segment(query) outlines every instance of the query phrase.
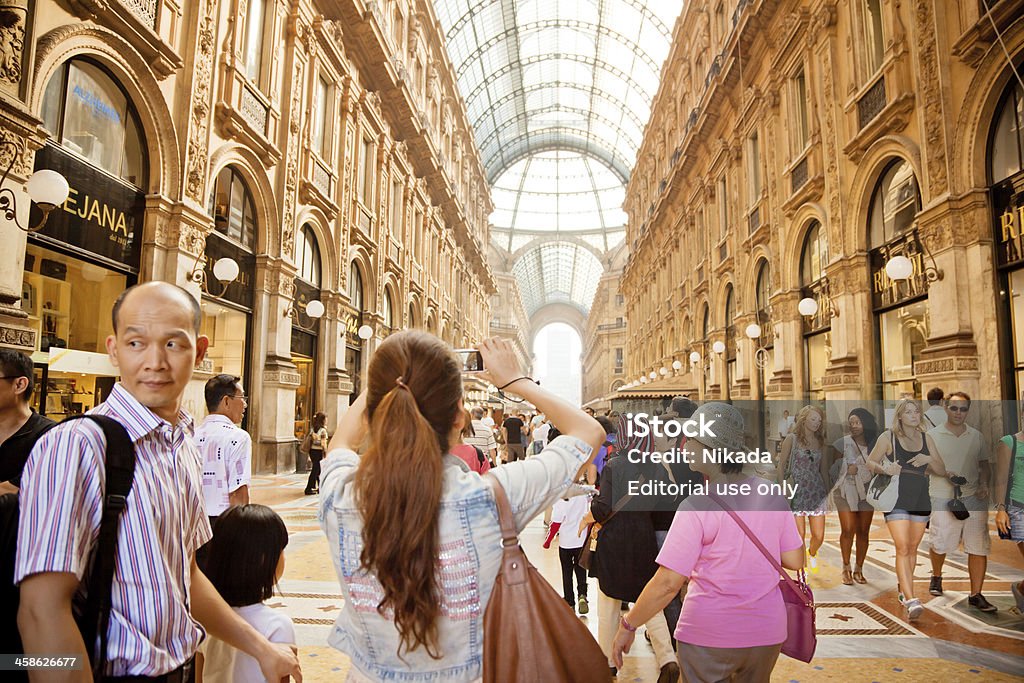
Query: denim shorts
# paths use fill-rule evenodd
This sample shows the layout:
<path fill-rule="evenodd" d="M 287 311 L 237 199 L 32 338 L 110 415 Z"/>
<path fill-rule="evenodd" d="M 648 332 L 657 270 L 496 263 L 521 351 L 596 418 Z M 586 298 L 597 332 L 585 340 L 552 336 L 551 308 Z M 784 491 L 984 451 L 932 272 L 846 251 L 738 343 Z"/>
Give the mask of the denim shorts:
<path fill-rule="evenodd" d="M 889 512 L 884 514 L 885 522 L 896 521 L 909 521 L 921 523 L 927 523 L 930 519 L 930 512 L 927 513 L 914 511 L 909 511 L 897 508 Z"/>
<path fill-rule="evenodd" d="M 1019 506 L 1017 501 L 1013 500 L 1006 510 L 1010 520 L 1010 539 L 1018 543 L 1024 543 L 1024 507 Z"/>

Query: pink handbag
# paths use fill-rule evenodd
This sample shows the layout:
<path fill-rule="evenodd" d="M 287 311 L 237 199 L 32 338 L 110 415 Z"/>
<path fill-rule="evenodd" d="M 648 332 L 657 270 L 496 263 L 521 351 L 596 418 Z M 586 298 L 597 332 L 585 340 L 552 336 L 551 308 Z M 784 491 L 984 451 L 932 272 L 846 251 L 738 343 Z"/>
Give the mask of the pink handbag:
<path fill-rule="evenodd" d="M 810 662 L 814 655 L 817 643 L 816 638 L 815 611 L 813 594 L 805 579 L 805 575 L 802 569 L 798 572 L 798 580 L 792 579 L 747 526 L 736 512 L 729 508 L 713 493 L 712 498 L 726 511 L 754 544 L 777 570 L 781 576 L 780 587 L 787 614 L 787 637 L 781 648 L 782 653 L 794 659 L 805 662 Z"/>

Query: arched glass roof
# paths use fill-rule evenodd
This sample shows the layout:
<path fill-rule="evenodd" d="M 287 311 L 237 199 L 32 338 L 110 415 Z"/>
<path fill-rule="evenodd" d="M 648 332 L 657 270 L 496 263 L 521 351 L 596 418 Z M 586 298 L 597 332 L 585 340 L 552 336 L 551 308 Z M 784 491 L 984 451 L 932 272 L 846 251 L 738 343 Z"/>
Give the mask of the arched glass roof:
<path fill-rule="evenodd" d="M 682 7 L 682 0 L 435 0 L 437 15 L 445 33 L 447 47 L 494 196 L 493 237 L 496 245 L 513 252 L 546 234 L 556 243 L 560 233 L 570 233 L 602 252 L 623 241 L 625 221 L 621 203 L 670 45 L 672 27 Z M 555 261 L 579 263 L 571 250 Z M 520 290 L 529 298 L 531 282 L 520 281 Z M 590 300 L 573 299 L 578 308 L 589 309 Z M 562 242 L 563 248 L 577 249 L 577 245 Z"/>
<path fill-rule="evenodd" d="M 538 153 L 516 162 L 498 177 L 492 187 L 492 198 L 496 207 L 491 216 L 492 239 L 503 248 L 513 253 L 535 237 L 556 236 L 561 232 L 586 233 L 586 241 L 602 252 L 614 246 L 624 238 L 626 216 L 622 208 L 624 188 L 618 176 L 600 160 L 574 151 L 563 150 Z"/>
<path fill-rule="evenodd" d="M 513 273 L 519 285 L 525 309 L 530 316 L 545 305 L 553 303 L 563 303 L 577 307 L 586 317 L 603 271 L 603 266 L 596 256 L 584 247 L 572 243 L 552 241 L 542 243 L 529 250 L 513 264 Z"/>

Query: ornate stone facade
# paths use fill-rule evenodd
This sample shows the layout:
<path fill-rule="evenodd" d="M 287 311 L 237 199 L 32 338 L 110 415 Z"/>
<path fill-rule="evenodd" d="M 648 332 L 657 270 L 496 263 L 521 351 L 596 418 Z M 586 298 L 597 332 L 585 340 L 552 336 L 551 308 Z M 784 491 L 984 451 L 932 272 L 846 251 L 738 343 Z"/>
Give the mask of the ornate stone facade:
<path fill-rule="evenodd" d="M 628 382 L 704 348 L 712 339 L 736 339 L 739 359 L 730 394 L 757 393 L 759 388 L 742 327 L 756 306 L 756 278 L 767 267 L 776 359 L 763 388 L 769 397 L 808 396 L 806 323 L 795 306 L 808 292 L 802 274 L 802 255 L 809 226 L 820 223 L 829 243 L 822 267 L 837 317 L 825 317 L 831 355 L 820 381 L 825 398 L 881 397 L 884 367 L 879 348 L 881 307 L 872 298 L 872 269 L 879 267 L 868 238 L 873 199 L 880 177 L 895 159 L 906 161 L 913 170 L 921 207 L 912 223 L 927 254 L 921 263 L 943 270 L 946 277 L 926 284 L 927 337 L 913 355 L 913 386 L 920 397 L 934 385 L 992 399 L 1007 397 L 1007 353 L 992 337 L 1002 329 L 999 287 L 992 288 L 993 220 L 985 173 L 993 112 L 1012 72 L 979 3 L 925 0 L 881 3 L 880 26 L 865 24 L 865 5 L 859 0 L 780 0 L 758 3 L 698 0 L 685 6 L 626 195 L 630 259 L 621 277 L 628 318 Z M 990 17 L 1019 66 L 1024 49 L 1024 2 L 1004 0 Z M 719 4 L 724 5 L 725 22 L 708 26 Z M 942 57 L 950 40 L 960 61 Z M 700 323 L 705 309 L 710 320 L 706 337 Z M 733 314 L 725 319 L 726 299 L 730 295 Z"/>

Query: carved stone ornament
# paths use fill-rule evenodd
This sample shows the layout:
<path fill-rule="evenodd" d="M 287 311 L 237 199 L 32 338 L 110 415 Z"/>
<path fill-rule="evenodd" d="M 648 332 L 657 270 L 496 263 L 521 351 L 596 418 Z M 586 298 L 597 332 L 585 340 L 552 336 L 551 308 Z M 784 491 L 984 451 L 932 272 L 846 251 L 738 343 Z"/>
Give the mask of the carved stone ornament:
<path fill-rule="evenodd" d="M 34 330 L 29 329 L 15 328 L 0 326 L 0 345 L 20 347 L 27 349 L 34 349 L 36 340 L 35 338 L 36 334 Z"/>
<path fill-rule="evenodd" d="M 181 223 L 178 239 L 178 246 L 181 250 L 193 255 L 197 256 L 203 253 L 205 249 L 205 240 L 206 234 L 204 230 L 196 226 L 185 223 Z"/>
<path fill-rule="evenodd" d="M 944 194 L 948 187 L 945 123 L 943 117 L 942 91 L 939 85 L 938 60 L 938 53 L 932 15 L 933 0 L 917 0 L 915 6 L 916 34 L 918 38 L 920 66 L 921 72 L 918 80 L 923 96 L 925 137 L 927 144 L 925 152 L 930 194 L 935 197 Z"/>
<path fill-rule="evenodd" d="M 25 0 L 0 0 L 0 82 L 16 86 L 20 83 L 22 75 L 22 66 L 27 8 Z"/>
<path fill-rule="evenodd" d="M 208 0 L 203 10 L 199 33 L 195 65 L 192 82 L 193 94 L 188 139 L 188 152 L 186 186 L 186 195 L 200 205 L 206 205 L 204 200 L 208 155 L 208 133 L 214 44 L 214 37 L 216 25 L 215 12 L 216 0 Z"/>
<path fill-rule="evenodd" d="M 0 169 L 4 169 L 12 162 L 11 154 L 16 157 L 12 170 L 14 174 L 24 177 L 28 176 L 32 171 L 30 158 L 31 154 L 24 137 L 6 128 L 0 128 L 0 143 L 5 144 L 0 149 Z M 11 152 L 5 143 L 13 143 L 18 148 L 16 152 Z"/>

